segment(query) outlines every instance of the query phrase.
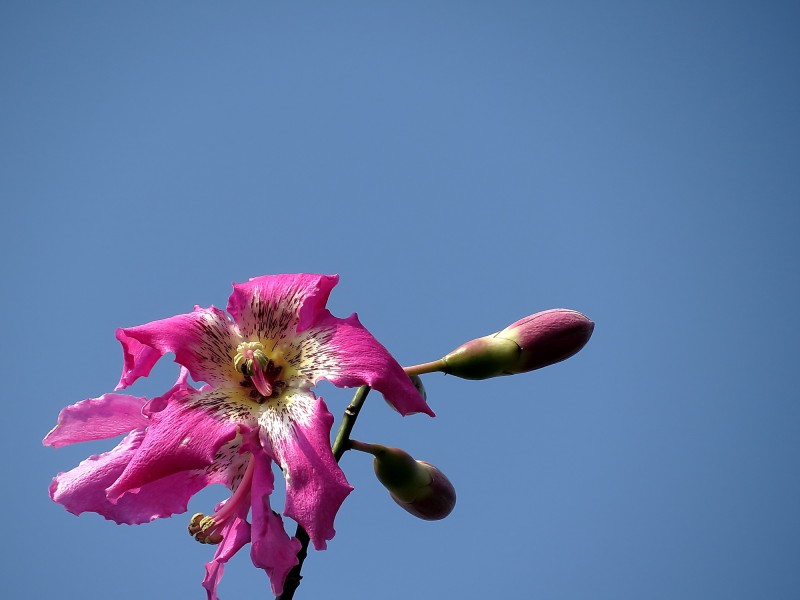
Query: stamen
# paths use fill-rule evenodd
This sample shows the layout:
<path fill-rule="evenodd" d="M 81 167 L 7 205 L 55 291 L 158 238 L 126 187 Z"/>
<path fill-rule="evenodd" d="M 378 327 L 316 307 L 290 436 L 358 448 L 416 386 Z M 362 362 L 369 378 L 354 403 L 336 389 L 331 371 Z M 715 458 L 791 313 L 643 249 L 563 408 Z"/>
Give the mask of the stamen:
<path fill-rule="evenodd" d="M 201 530 L 200 523 L 205 516 L 203 513 L 195 513 L 192 517 L 188 526 L 188 530 L 190 535 L 194 536 Z"/>
<path fill-rule="evenodd" d="M 217 527 L 218 522 L 215 518 L 206 516 L 202 513 L 196 513 L 192 518 L 188 527 L 189 532 L 198 542 L 212 544 L 219 544 L 223 538 Z"/>
<path fill-rule="evenodd" d="M 275 364 L 267 355 L 262 344 L 258 342 L 244 342 L 238 345 L 234 361 L 235 369 L 245 375 L 257 390 L 261 398 L 269 398 L 276 392 L 276 388 L 282 389 L 282 382 L 277 379 L 283 368 Z M 263 402 L 263 399 L 255 398 L 259 402 Z"/>
<path fill-rule="evenodd" d="M 237 348 L 237 352 L 234 358 L 234 365 L 236 369 L 246 375 L 252 375 L 256 366 L 263 369 L 267 367 L 269 360 L 264 350 L 263 345 L 259 342 L 242 342 Z"/>
<path fill-rule="evenodd" d="M 239 505 L 243 502 L 249 502 L 249 498 L 255 465 L 255 461 L 251 456 L 242 479 L 230 498 L 211 516 L 207 516 L 202 513 L 197 513 L 192 516 L 188 526 L 188 531 L 198 542 L 210 544 L 219 544 L 223 538 L 221 530 L 231 517 L 235 516 Z"/>

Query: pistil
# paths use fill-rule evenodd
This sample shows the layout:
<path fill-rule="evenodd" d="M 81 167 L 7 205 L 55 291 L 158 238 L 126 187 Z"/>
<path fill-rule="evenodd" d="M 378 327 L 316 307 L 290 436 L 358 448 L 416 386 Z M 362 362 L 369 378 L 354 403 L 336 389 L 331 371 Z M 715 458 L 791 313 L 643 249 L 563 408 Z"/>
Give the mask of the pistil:
<path fill-rule="evenodd" d="M 275 364 L 273 360 L 269 358 L 260 342 L 243 342 L 238 346 L 234 361 L 234 367 L 250 380 L 262 398 L 270 398 L 282 382 L 277 380 L 283 368 Z"/>

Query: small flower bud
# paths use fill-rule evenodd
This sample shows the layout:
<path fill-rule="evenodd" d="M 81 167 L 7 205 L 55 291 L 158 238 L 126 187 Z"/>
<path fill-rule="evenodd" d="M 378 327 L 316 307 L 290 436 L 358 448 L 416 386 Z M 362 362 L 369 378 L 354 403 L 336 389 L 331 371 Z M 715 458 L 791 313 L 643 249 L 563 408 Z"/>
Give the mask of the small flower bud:
<path fill-rule="evenodd" d="M 595 324 L 583 314 L 569 309 L 550 309 L 524 318 L 494 334 L 470 341 L 451 352 L 442 359 L 445 365 L 444 372 L 468 379 L 484 379 L 497 376 L 522 373 L 541 368 L 562 361 L 578 352 L 589 341 Z"/>
<path fill-rule="evenodd" d="M 426 462 L 416 460 L 406 452 L 398 448 L 390 448 L 375 444 L 357 444 L 355 448 L 369 452 L 374 455 L 374 470 L 379 480 L 385 486 L 396 503 L 412 515 L 425 520 L 439 520 L 445 518 L 453 510 L 456 500 L 456 493 L 452 484 L 438 468 Z"/>

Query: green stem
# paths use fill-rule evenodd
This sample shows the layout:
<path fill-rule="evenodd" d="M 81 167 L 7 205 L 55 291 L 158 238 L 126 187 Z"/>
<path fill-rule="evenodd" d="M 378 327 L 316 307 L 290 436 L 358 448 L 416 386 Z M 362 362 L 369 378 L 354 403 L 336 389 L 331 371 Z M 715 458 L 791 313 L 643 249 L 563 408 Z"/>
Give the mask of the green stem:
<path fill-rule="evenodd" d="M 375 445 L 366 443 L 353 439 L 349 440 L 349 449 L 371 454 L 374 455 L 378 448 Z"/>
<path fill-rule="evenodd" d="M 444 358 L 438 360 L 408 367 L 404 367 L 404 371 L 409 375 L 418 375 L 441 371 L 446 371 L 447 366 L 444 359 Z"/>
<path fill-rule="evenodd" d="M 332 450 L 335 460 L 338 462 L 349 447 L 349 439 L 359 413 L 362 406 L 370 390 L 370 386 L 360 386 L 356 392 L 351 402 L 345 410 L 339 429 L 332 445 Z"/>
<path fill-rule="evenodd" d="M 333 455 L 337 463 L 349 448 L 349 438 L 361 408 L 370 390 L 370 386 L 360 386 L 345 411 L 332 446 Z M 298 562 L 287 575 L 282 594 L 276 597 L 276 600 L 291 600 L 302 578 L 300 573 L 306 556 L 310 539 L 303 527 L 298 524 L 295 536 L 301 543 L 301 547 L 297 554 Z"/>

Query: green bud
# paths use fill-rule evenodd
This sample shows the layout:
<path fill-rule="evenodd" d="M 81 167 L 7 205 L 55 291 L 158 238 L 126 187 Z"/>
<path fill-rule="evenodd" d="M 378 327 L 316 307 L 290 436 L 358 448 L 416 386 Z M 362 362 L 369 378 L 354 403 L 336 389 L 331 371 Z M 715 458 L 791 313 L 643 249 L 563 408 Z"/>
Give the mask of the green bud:
<path fill-rule="evenodd" d="M 426 520 L 440 520 L 451 514 L 456 502 L 456 493 L 452 484 L 446 476 L 435 466 L 423 461 L 417 461 L 418 465 L 427 472 L 431 482 L 411 501 L 404 501 L 394 494 L 390 494 L 397 504 L 414 516 Z"/>
<path fill-rule="evenodd" d="M 373 466 L 378 479 L 392 494 L 403 501 L 412 501 L 416 499 L 430 482 L 430 475 L 414 458 L 404 451 L 398 448 L 390 448 L 376 444 L 371 444 L 371 452 L 374 456 Z"/>
<path fill-rule="evenodd" d="M 439 469 L 427 462 L 416 460 L 406 452 L 398 448 L 389 448 L 378 445 L 370 445 L 370 451 L 374 456 L 374 470 L 379 480 L 386 487 L 394 501 L 406 511 L 419 518 L 426 520 L 437 520 L 445 518 L 453 510 L 456 500 L 456 492 L 450 481 Z"/>
<path fill-rule="evenodd" d="M 484 379 L 497 376 L 522 373 L 541 368 L 562 361 L 578 352 L 589 341 L 595 324 L 583 314 L 569 309 L 552 309 L 523 318 L 497 333 L 470 341 L 451 352 L 442 359 L 444 372 L 466 379 Z"/>

